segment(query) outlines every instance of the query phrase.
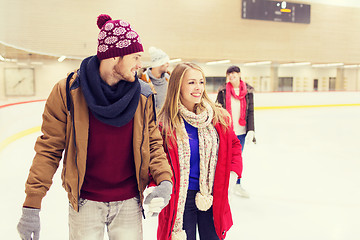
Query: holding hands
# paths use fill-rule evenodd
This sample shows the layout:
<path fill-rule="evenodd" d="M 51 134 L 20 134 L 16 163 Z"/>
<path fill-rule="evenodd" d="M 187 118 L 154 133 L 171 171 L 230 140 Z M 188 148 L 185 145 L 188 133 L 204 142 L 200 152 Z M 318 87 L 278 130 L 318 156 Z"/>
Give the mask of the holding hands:
<path fill-rule="evenodd" d="M 151 191 L 149 194 L 145 199 L 144 204 L 148 206 L 149 212 L 148 214 L 152 216 L 157 216 L 160 212 L 169 202 L 171 196 L 172 190 L 172 183 L 169 181 L 162 181 L 158 186 L 154 187 L 149 191 Z"/>

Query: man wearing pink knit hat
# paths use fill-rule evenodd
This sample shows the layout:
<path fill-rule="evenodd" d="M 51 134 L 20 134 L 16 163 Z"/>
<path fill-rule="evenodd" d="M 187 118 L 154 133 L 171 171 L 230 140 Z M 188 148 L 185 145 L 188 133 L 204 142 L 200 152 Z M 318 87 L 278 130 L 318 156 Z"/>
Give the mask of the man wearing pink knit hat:
<path fill-rule="evenodd" d="M 99 15 L 97 22 L 99 29 L 97 55 L 89 57 L 83 60 L 78 70 L 69 74 L 67 78 L 57 83 L 48 97 L 43 115 L 42 131 L 43 135 L 38 138 L 35 145 L 36 154 L 26 184 L 26 197 L 17 229 L 22 239 L 39 239 L 41 202 L 51 185 L 53 177 L 61 161 L 63 161 L 62 180 L 69 199 L 69 239 L 76 240 L 103 239 L 105 226 L 110 239 L 142 239 L 143 192 L 152 179 L 155 186 L 144 202 L 149 205 L 149 210 L 156 215 L 169 201 L 172 190 L 172 172 L 163 149 L 161 136 L 155 122 L 154 96 L 148 84 L 138 80 L 136 73 L 141 66 L 143 47 L 139 37 L 129 23 L 123 20 L 113 20 L 107 15 Z"/>

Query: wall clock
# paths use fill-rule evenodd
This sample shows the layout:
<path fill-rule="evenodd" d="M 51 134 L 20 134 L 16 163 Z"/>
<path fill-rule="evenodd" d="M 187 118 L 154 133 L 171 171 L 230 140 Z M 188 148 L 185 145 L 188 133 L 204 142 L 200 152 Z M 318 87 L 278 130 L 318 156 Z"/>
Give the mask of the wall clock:
<path fill-rule="evenodd" d="M 5 95 L 8 96 L 34 96 L 35 94 L 35 85 L 34 72 L 34 68 L 5 68 L 4 70 L 5 88 Z"/>

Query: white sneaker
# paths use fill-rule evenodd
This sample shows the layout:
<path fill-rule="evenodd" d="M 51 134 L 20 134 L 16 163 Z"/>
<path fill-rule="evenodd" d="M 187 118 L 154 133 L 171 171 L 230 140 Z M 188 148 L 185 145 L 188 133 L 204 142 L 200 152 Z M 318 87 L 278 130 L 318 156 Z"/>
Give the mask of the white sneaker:
<path fill-rule="evenodd" d="M 234 187 L 234 191 L 235 195 L 245 198 L 249 198 L 249 194 L 247 192 L 244 188 L 242 188 L 241 184 L 236 184 Z"/>

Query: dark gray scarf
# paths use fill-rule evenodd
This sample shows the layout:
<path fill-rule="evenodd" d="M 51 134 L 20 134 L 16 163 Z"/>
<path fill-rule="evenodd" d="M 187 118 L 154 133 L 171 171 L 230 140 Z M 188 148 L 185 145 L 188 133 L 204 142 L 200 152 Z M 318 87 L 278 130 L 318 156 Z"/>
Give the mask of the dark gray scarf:
<path fill-rule="evenodd" d="M 121 80 L 119 83 L 114 86 L 110 86 L 100 77 L 99 68 L 100 62 L 96 55 L 87 58 L 83 60 L 80 67 L 79 76 L 81 89 L 83 93 L 88 106 L 90 110 L 97 119 L 102 122 L 113 126 L 120 127 L 128 123 L 133 118 L 139 102 L 141 89 L 139 81 L 136 75 L 134 83 Z"/>

